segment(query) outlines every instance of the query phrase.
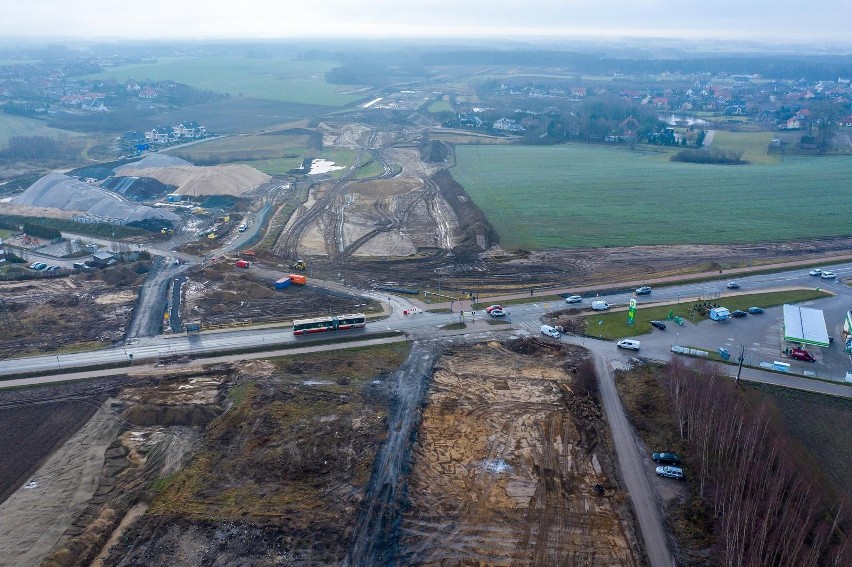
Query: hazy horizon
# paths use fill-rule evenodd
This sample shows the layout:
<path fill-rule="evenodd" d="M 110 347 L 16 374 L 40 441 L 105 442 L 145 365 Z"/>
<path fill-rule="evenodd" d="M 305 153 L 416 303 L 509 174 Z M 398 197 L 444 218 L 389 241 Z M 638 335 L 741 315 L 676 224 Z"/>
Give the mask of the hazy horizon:
<path fill-rule="evenodd" d="M 721 0 L 709 5 L 671 0 L 607 0 L 596 4 L 578 1 L 532 0 L 522 3 L 499 0 L 468 0 L 464 2 L 441 0 L 413 0 L 406 2 L 374 0 L 358 3 L 335 0 L 321 0 L 271 5 L 264 0 L 248 0 L 238 3 L 210 0 L 202 6 L 182 0 L 150 0 L 144 4 L 118 5 L 100 0 L 82 0 L 73 4 L 60 0 L 34 0 L 8 5 L 0 24 L 0 34 L 6 43 L 13 39 L 43 41 L 191 40 L 360 39 L 401 39 L 492 40 L 501 38 L 534 42 L 660 38 L 723 42 L 752 42 L 782 45 L 803 44 L 827 47 L 852 45 L 847 20 L 852 13 L 852 0 L 829 0 L 807 3 L 797 0 L 753 0 L 747 3 Z"/>

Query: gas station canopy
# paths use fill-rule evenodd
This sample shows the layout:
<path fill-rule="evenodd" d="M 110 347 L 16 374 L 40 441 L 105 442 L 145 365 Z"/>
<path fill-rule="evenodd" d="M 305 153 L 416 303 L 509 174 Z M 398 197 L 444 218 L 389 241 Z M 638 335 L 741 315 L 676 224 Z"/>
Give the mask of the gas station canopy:
<path fill-rule="evenodd" d="M 829 347 L 829 339 L 822 309 L 821 310 L 785 304 L 783 308 L 784 322 L 784 340 L 799 343 L 824 347 Z"/>

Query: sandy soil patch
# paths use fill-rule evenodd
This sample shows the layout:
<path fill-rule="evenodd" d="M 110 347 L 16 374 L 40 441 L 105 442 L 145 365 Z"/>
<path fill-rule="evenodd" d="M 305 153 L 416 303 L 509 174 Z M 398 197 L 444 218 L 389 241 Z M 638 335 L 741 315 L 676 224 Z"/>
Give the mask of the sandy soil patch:
<path fill-rule="evenodd" d="M 238 196 L 250 191 L 271 180 L 271 176 L 261 172 L 248 165 L 229 165 L 202 167 L 192 166 L 183 166 L 160 168 L 130 168 L 126 173 L 122 167 L 116 170 L 116 175 L 129 175 L 147 177 L 151 177 L 165 184 L 177 186 L 177 193 L 188 195 L 220 195 L 224 194 Z"/>
<path fill-rule="evenodd" d="M 400 557 L 421 565 L 640 565 L 626 509 L 621 503 L 626 496 L 613 487 L 606 446 L 591 438 L 582 417 L 570 408 L 572 379 L 558 358 L 541 351 L 531 355 L 515 354 L 497 345 L 478 345 L 439 359 L 418 437 L 410 483 L 410 507 L 404 518 Z M 604 494 L 596 492 L 595 485 L 607 487 Z"/>
<path fill-rule="evenodd" d="M 4 520 L 0 528 L 0 565 L 20 567 L 37 566 L 57 542 L 74 519 L 85 507 L 95 491 L 103 463 L 105 450 L 116 437 L 121 427 L 121 423 L 112 407 L 113 401 L 107 401 L 88 423 L 61 448 L 52 455 L 33 477 L 36 486 L 19 490 L 0 506 L 0 515 Z"/>
<path fill-rule="evenodd" d="M 129 302 L 131 301 L 135 301 L 137 295 L 135 291 L 129 290 L 125 290 L 116 293 L 100 295 L 94 298 L 94 302 L 100 305 L 109 305 Z"/>

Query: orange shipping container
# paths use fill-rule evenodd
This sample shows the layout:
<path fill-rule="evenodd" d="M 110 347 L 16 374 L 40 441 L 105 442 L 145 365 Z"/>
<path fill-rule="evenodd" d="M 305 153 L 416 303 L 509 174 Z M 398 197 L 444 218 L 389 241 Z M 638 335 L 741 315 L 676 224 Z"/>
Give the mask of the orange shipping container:
<path fill-rule="evenodd" d="M 306 283 L 306 276 L 297 274 L 290 274 L 289 277 L 291 283 L 298 285 L 305 285 Z"/>

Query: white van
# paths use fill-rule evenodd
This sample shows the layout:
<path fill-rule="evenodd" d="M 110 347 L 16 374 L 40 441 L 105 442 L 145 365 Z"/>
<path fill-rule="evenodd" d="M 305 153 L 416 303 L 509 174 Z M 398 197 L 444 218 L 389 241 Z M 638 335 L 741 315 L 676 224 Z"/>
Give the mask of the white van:
<path fill-rule="evenodd" d="M 640 350 L 640 341 L 629 339 L 623 339 L 617 343 L 617 347 L 621 348 L 633 350 Z"/>
<path fill-rule="evenodd" d="M 561 336 L 559 331 L 555 328 L 551 326 L 547 325 L 541 325 L 541 334 L 557 339 Z"/>
<path fill-rule="evenodd" d="M 248 223 L 244 222 L 240 224 L 238 229 L 240 233 L 241 232 L 245 232 L 247 229 L 247 224 Z"/>
<path fill-rule="evenodd" d="M 605 301 L 600 300 L 592 302 L 591 307 L 594 310 L 600 311 L 604 310 L 608 310 L 611 306 Z"/>

